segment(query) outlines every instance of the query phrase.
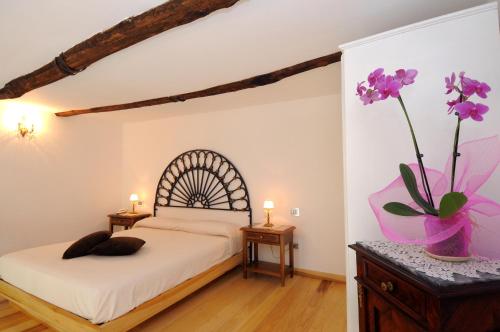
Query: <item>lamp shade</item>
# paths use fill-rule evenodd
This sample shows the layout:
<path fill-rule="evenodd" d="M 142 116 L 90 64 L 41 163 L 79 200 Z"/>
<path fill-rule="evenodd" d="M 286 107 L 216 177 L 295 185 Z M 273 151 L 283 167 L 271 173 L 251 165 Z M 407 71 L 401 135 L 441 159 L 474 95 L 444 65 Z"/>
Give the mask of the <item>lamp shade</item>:
<path fill-rule="evenodd" d="M 265 200 L 263 205 L 264 209 L 273 209 L 274 207 L 274 202 L 269 200 Z"/>
<path fill-rule="evenodd" d="M 139 199 L 138 195 L 134 193 L 133 192 L 130 196 L 129 200 L 132 202 L 137 202 Z"/>

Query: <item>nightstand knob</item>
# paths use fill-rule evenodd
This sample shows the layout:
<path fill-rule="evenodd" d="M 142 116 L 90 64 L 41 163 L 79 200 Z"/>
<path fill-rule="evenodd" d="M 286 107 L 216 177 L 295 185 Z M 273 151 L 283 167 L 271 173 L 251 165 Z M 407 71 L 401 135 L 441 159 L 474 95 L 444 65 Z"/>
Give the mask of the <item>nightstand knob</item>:
<path fill-rule="evenodd" d="M 260 239 L 263 239 L 263 235 L 260 235 Z"/>
<path fill-rule="evenodd" d="M 388 281 L 389 282 L 381 282 L 381 289 L 385 292 L 392 292 L 394 290 L 394 286 L 392 282 Z"/>

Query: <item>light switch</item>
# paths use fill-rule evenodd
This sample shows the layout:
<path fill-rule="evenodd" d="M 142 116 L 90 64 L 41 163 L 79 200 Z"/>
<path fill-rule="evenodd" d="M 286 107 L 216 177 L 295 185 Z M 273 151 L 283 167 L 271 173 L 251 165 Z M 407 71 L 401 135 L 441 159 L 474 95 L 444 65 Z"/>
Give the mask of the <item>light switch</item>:
<path fill-rule="evenodd" d="M 300 209 L 298 208 L 292 208 L 291 211 L 291 215 L 296 217 L 300 216 Z"/>

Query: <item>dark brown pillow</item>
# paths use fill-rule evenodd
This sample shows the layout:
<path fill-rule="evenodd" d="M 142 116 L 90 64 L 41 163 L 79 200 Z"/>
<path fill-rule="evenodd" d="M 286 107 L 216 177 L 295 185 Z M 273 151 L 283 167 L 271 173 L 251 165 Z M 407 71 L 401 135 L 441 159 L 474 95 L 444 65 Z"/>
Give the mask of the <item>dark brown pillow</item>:
<path fill-rule="evenodd" d="M 99 244 L 93 248 L 90 252 L 91 254 L 103 256 L 118 256 L 129 255 L 133 254 L 139 250 L 145 243 L 145 241 L 141 239 L 133 237 L 115 237 L 107 240 Z"/>
<path fill-rule="evenodd" d="M 111 237 L 111 232 L 107 231 L 99 231 L 88 235 L 82 238 L 71 245 L 64 253 L 62 259 L 69 259 L 83 256 L 88 255 L 93 248 L 97 245 L 107 240 Z"/>

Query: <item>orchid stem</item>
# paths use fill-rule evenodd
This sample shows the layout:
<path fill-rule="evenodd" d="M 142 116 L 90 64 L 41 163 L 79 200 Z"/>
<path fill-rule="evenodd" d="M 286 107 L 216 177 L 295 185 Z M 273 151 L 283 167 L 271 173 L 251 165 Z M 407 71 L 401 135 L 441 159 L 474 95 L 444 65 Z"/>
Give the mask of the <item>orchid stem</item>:
<path fill-rule="evenodd" d="M 460 116 L 456 112 L 457 118 L 457 125 L 455 133 L 452 160 L 452 165 L 451 184 L 450 192 L 454 192 L 456 165 L 457 159 L 460 155 L 458 152 L 458 146 L 460 130 L 461 120 Z M 460 102 L 464 101 L 463 100 L 463 96 L 461 93 L 460 98 Z"/>
<path fill-rule="evenodd" d="M 455 133 L 454 144 L 453 152 L 452 167 L 451 182 L 451 186 L 450 191 L 454 193 L 454 188 L 455 176 L 457 157 L 459 156 L 458 151 L 458 146 L 460 127 L 461 121 L 460 117 L 457 116 L 458 120 L 457 121 L 457 125 Z"/>
<path fill-rule="evenodd" d="M 414 130 L 403 100 L 401 96 L 399 96 L 398 99 L 402 108 L 408 124 L 409 126 L 413 142 L 417 158 L 421 177 L 422 183 L 427 200 L 430 205 L 434 208 L 434 203 L 432 197 L 432 195 L 428 181 L 424 165 L 422 159 L 423 155 L 420 152 Z"/>

